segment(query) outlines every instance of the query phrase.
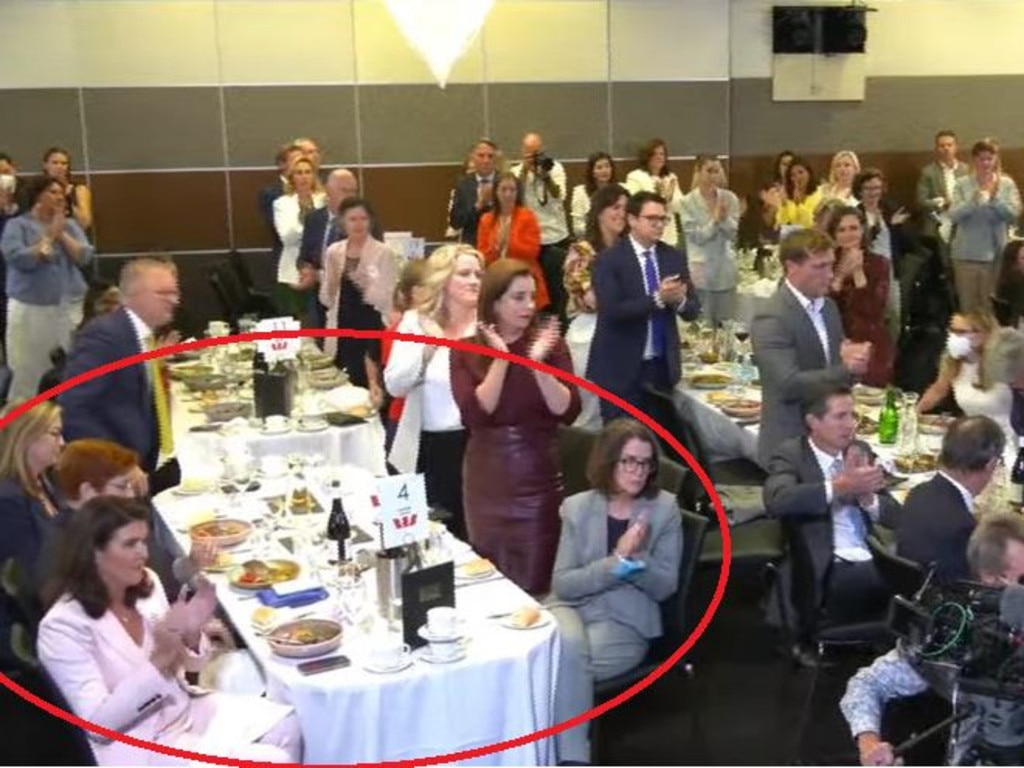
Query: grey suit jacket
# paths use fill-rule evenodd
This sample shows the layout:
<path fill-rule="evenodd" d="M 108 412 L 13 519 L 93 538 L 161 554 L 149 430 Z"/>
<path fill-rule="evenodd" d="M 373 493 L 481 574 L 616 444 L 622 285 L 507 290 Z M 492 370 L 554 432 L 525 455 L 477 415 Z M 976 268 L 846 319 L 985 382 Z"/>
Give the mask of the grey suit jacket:
<path fill-rule="evenodd" d="M 803 402 L 821 386 L 850 386 L 853 377 L 841 363 L 840 346 L 843 339 L 842 324 L 838 309 L 831 298 L 825 298 L 823 313 L 829 340 L 830 361 L 826 357 L 813 323 L 784 281 L 772 297 L 762 306 L 753 319 L 751 329 L 751 339 L 762 386 L 762 410 L 759 437 L 759 461 L 766 466 L 772 450 L 785 440 L 802 435 L 805 431 L 802 412 Z"/>
<path fill-rule="evenodd" d="M 959 260 L 992 263 L 999 259 L 1007 240 L 1009 225 L 1015 223 L 1021 213 L 1021 197 L 1015 182 L 1008 176 L 1001 173 L 995 197 L 985 202 L 978 201 L 978 185 L 975 176 L 967 176 L 957 181 L 949 214 L 955 226 L 951 247 L 951 258 Z"/>
<path fill-rule="evenodd" d="M 938 211 L 939 207 L 932 202 L 935 198 L 944 198 L 951 200 L 953 190 L 946 190 L 944 173 L 938 162 L 932 162 L 923 168 L 918 179 L 916 194 L 916 200 L 919 207 L 929 213 Z M 954 178 L 958 179 L 968 174 L 969 170 L 968 166 L 958 160 L 954 170 Z"/>
<path fill-rule="evenodd" d="M 614 620 L 632 627 L 645 638 L 652 639 L 663 634 L 659 602 L 676 593 L 683 546 L 681 520 L 675 497 L 663 490 L 653 499 L 640 501 L 635 507 L 633 521 L 643 510 L 647 510 L 649 530 L 643 549 L 637 558 L 646 562 L 646 570 L 624 581 L 612 574 L 618 559 L 609 553 L 607 521 L 609 501 L 602 493 L 591 490 L 568 497 L 561 508 L 562 528 L 552 581 L 552 596 L 557 601 L 575 607 L 584 621 Z"/>

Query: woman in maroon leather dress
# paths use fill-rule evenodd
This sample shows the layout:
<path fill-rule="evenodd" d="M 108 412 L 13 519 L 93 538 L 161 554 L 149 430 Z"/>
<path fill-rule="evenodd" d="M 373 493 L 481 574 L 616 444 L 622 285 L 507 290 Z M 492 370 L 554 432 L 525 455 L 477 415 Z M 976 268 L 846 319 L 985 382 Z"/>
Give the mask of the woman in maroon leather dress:
<path fill-rule="evenodd" d="M 480 554 L 492 560 L 506 576 L 530 594 L 547 594 L 560 533 L 559 509 L 564 495 L 557 442 L 558 424 L 571 424 L 581 411 L 577 389 L 551 375 L 496 358 L 455 350 L 451 357 L 452 390 L 468 435 L 464 464 L 464 506 L 470 542 Z M 529 265 L 515 259 L 502 259 L 489 266 L 482 281 L 479 309 L 481 321 L 475 343 L 541 361 L 571 373 L 573 369 L 568 349 L 561 339 L 557 317 L 537 322 L 535 308 L 536 284 Z"/>
<path fill-rule="evenodd" d="M 864 384 L 877 387 L 885 387 L 892 382 L 895 351 L 893 342 L 885 324 L 885 312 L 889 290 L 889 267 L 885 257 L 866 251 L 866 229 L 864 216 L 859 208 L 849 207 L 839 210 L 833 217 L 828 230 L 836 245 L 836 259 L 831 295 L 838 305 L 846 338 L 856 342 L 872 342 L 871 357 L 868 370 L 862 380 Z"/>

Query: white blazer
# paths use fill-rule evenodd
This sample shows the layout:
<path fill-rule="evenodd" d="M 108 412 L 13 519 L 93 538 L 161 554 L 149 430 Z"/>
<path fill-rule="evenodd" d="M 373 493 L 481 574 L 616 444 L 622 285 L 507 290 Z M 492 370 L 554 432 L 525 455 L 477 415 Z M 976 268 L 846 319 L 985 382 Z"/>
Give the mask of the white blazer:
<path fill-rule="evenodd" d="M 300 252 L 304 226 L 299 217 L 300 208 L 297 194 L 287 194 L 275 199 L 273 203 L 273 219 L 275 229 L 282 243 L 282 248 L 277 267 L 277 283 L 294 284 L 298 282 L 299 276 L 297 261 Z M 314 193 L 313 198 L 314 209 L 322 208 L 326 203 L 326 195 L 322 193 Z"/>
<path fill-rule="evenodd" d="M 150 571 L 154 592 L 136 604 L 143 618 L 145 632 L 142 645 L 137 645 L 111 610 L 98 619 L 89 618 L 79 602 L 65 595 L 47 613 L 40 625 L 37 644 L 39 657 L 76 715 L 90 722 L 133 737 L 183 749 L 221 755 L 241 752 L 291 713 L 291 707 L 255 697 L 233 697 L 229 695 L 188 690 L 182 669 L 176 677 L 165 677 L 149 660 L 153 647 L 152 627 L 166 614 L 169 606 L 159 579 Z M 189 761 L 88 734 L 99 765 L 156 765 L 183 764 Z M 191 670 L 198 669 L 204 661 L 203 648 L 186 665 Z"/>
<path fill-rule="evenodd" d="M 667 213 L 669 220 L 664 229 L 661 240 L 674 247 L 678 245 L 679 234 L 676 222 L 676 214 L 681 213 L 684 194 L 680 188 L 679 179 L 673 171 L 660 179 L 661 183 L 674 182 L 673 192 L 667 201 Z M 658 183 L 652 175 L 645 169 L 633 169 L 626 177 L 625 186 L 631 195 L 641 191 L 655 192 Z"/>

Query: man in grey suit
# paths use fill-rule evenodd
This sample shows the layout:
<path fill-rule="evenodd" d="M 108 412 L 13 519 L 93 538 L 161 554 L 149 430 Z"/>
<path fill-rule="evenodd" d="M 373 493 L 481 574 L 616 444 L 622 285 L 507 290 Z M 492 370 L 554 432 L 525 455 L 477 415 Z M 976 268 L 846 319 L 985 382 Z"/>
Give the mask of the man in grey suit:
<path fill-rule="evenodd" d="M 956 134 L 950 130 L 940 130 L 935 137 L 935 160 L 923 168 L 918 179 L 916 194 L 917 204 L 925 215 L 921 235 L 938 238 L 944 259 L 948 261 L 949 225 L 942 229 L 944 236 L 940 232 L 940 223 L 948 220 L 945 214 L 952 203 L 954 188 L 957 180 L 970 172 L 968 166 L 957 158 L 958 148 Z"/>
<path fill-rule="evenodd" d="M 866 372 L 871 352 L 871 343 L 854 343 L 844 339 L 841 320 L 837 306 L 827 295 L 833 276 L 834 257 L 832 240 L 823 233 L 813 230 L 802 230 L 790 234 L 780 243 L 779 256 L 785 270 L 785 278 L 774 294 L 754 316 L 751 328 L 751 339 L 762 386 L 762 409 L 758 451 L 760 462 L 765 465 L 775 447 L 786 440 L 803 434 L 802 404 L 822 385 L 847 386 Z"/>

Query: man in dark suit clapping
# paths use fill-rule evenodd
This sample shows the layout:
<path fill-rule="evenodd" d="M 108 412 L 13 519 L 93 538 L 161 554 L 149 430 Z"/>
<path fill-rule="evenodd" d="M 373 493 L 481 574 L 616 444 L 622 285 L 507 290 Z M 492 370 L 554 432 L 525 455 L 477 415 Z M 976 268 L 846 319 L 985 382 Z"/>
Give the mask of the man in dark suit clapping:
<path fill-rule="evenodd" d="M 759 434 L 759 460 L 765 465 L 775 447 L 786 440 L 804 434 L 801 406 L 821 387 L 850 386 L 855 378 L 866 372 L 871 352 L 871 343 L 853 343 L 844 339 L 841 319 L 835 302 L 827 296 L 833 277 L 834 258 L 832 241 L 826 234 L 813 230 L 801 230 L 784 237 L 778 253 L 785 270 L 785 277 L 774 294 L 752 319 L 751 340 L 762 386 L 762 413 Z"/>
<path fill-rule="evenodd" d="M 651 192 L 639 192 L 627 204 L 629 235 L 599 255 L 594 264 L 592 281 L 597 305 L 597 323 L 590 353 L 587 374 L 589 379 L 638 408 L 643 408 L 645 384 L 670 393 L 679 381 L 681 369 L 677 315 L 691 321 L 699 315 L 700 304 L 690 278 L 685 254 L 660 240 L 668 218 L 666 202 L 661 196 Z M 605 423 L 625 414 L 621 409 L 602 398 L 601 411 Z"/>
<path fill-rule="evenodd" d="M 174 443 L 170 420 L 170 398 L 157 360 L 120 369 L 78 385 L 59 396 L 59 401 L 64 410 L 64 435 L 68 441 L 84 438 L 100 438 L 110 440 L 135 451 L 140 456 L 142 468 L 150 474 L 150 489 L 154 493 L 177 484 L 179 471 L 174 460 Z M 158 345 L 156 334 L 170 323 L 180 299 L 177 270 L 173 262 L 151 258 L 140 258 L 128 262 L 122 269 L 119 283 L 123 304 L 117 311 L 96 318 L 79 331 L 68 355 L 65 378 L 69 379 L 98 367 L 154 348 Z"/>
<path fill-rule="evenodd" d="M 460 232 L 460 241 L 476 248 L 478 224 L 483 214 L 493 209 L 494 203 L 494 184 L 496 167 L 497 145 L 488 139 L 480 139 L 474 147 L 472 154 L 473 171 L 467 174 L 459 181 L 454 192 L 449 220 L 450 226 Z"/>
<path fill-rule="evenodd" d="M 994 421 L 983 415 L 958 419 L 952 423 L 944 436 L 939 459 L 939 470 L 932 479 L 912 489 L 905 502 L 903 516 L 897 534 L 897 551 L 899 555 L 923 564 L 936 564 L 936 580 L 946 583 L 969 578 L 970 572 L 967 561 L 967 542 L 975 527 L 974 500 L 989 483 L 996 468 L 1001 463 L 1005 444 L 1005 433 Z"/>

